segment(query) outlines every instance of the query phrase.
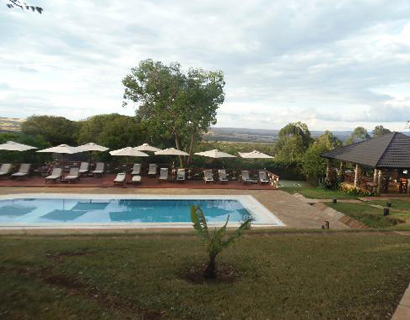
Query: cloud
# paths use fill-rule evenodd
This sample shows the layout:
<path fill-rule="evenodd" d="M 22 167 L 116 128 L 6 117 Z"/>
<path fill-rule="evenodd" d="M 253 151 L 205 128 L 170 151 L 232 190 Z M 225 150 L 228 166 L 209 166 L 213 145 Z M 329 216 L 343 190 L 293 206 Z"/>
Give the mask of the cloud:
<path fill-rule="evenodd" d="M 277 129 L 289 122 L 302 120 L 314 129 L 350 129 L 359 124 L 371 125 L 381 123 L 401 130 L 410 113 L 409 97 L 410 93 L 410 5 L 407 0 L 343 0 L 339 1 L 313 0 L 308 2 L 300 0 L 279 1 L 257 0 L 248 2 L 207 0 L 191 1 L 173 0 L 141 1 L 95 1 L 63 0 L 55 2 L 37 0 L 36 5 L 44 6 L 44 14 L 40 15 L 0 7 L 0 84 L 0 111 L 3 116 L 26 117 L 34 113 L 51 113 L 78 119 L 105 112 L 135 113 L 132 109 L 121 108 L 123 90 L 121 80 L 141 59 L 152 58 L 167 62 L 178 61 L 185 67 L 199 67 L 224 70 L 226 80 L 226 100 L 218 115 L 218 126 L 229 126 Z"/>

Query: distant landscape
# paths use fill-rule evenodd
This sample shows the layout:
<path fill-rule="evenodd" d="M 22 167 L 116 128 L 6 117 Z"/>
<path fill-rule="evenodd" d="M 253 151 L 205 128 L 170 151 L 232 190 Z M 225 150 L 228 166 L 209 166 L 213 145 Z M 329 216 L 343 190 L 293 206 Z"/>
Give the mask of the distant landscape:
<path fill-rule="evenodd" d="M 204 140 L 208 141 L 231 142 L 273 143 L 277 141 L 279 130 L 257 129 L 239 128 L 217 127 L 212 127 L 209 132 L 204 135 Z M 21 124 L 26 120 L 24 119 L 0 117 L 0 132 L 21 132 Z M 344 141 L 348 139 L 352 131 L 334 131 L 333 134 L 344 142 Z M 321 135 L 325 131 L 311 131 L 312 137 L 315 138 Z"/>

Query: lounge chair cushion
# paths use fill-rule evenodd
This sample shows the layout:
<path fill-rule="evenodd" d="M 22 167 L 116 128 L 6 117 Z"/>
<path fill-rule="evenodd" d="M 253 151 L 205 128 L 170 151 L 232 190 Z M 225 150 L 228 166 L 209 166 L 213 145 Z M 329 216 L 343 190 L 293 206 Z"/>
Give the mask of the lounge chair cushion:
<path fill-rule="evenodd" d="M 115 179 L 114 178 L 114 183 L 121 183 L 125 181 L 126 175 L 125 173 L 118 173 Z"/>
<path fill-rule="evenodd" d="M 0 176 L 5 175 L 6 175 L 10 172 L 11 168 L 11 164 L 2 164 L 0 168 Z"/>
<path fill-rule="evenodd" d="M 138 184 L 136 183 L 141 183 L 141 176 L 139 175 L 134 175 L 132 178 L 132 183 Z"/>

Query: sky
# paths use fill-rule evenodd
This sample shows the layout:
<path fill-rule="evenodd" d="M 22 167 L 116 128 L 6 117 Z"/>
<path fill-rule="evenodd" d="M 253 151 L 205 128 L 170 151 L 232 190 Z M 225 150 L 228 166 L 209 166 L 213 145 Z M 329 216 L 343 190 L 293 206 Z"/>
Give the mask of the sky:
<path fill-rule="evenodd" d="M 247 0 L 197 0 L 193 1 L 163 0 L 84 1 L 72 0 L 27 0 L 27 4 L 43 6 L 44 14 L 7 8 L 8 0 L 0 0 L 0 116 L 23 118 L 33 115 L 58 115 L 77 120 L 103 113 L 135 114 L 135 106 L 122 108 L 123 86 L 121 82 L 125 75 L 142 60 L 149 58 L 167 63 L 179 61 L 185 69 L 200 67 L 209 70 L 223 70 L 225 77 L 225 103 L 218 109 L 217 126 L 265 129 L 279 129 L 290 122 L 301 121 L 307 123 L 311 130 L 350 130 L 360 125 L 370 130 L 380 124 L 392 130 L 403 131 L 410 116 L 410 0 Z"/>

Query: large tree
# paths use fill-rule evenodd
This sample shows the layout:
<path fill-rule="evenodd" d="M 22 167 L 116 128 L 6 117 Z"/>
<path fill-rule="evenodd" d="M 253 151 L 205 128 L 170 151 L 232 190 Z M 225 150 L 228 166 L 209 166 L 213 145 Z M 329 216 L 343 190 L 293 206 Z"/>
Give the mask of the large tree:
<path fill-rule="evenodd" d="M 131 69 L 131 73 L 122 80 L 125 87 L 124 98 L 124 106 L 133 100 L 137 105 L 137 116 L 150 135 L 166 139 L 172 136 L 176 148 L 187 151 L 192 158 L 193 146 L 208 129 L 212 125 L 216 123 L 216 110 L 224 100 L 224 79 L 222 71 L 207 71 L 200 69 L 190 69 L 186 74 L 182 70 L 180 64 L 176 63 L 166 65 L 161 62 L 148 59 L 140 62 L 139 66 Z"/>
<path fill-rule="evenodd" d="M 326 169 L 326 160 L 320 156 L 325 152 L 336 148 L 342 146 L 342 142 L 329 131 L 326 131 L 316 139 L 312 145 L 308 148 L 303 156 L 302 161 L 302 170 L 308 180 L 314 184 L 318 184 L 323 176 L 325 175 Z"/>
<path fill-rule="evenodd" d="M 79 144 L 91 142 L 103 145 L 111 149 L 116 149 L 128 146 L 136 146 L 141 143 L 145 142 L 142 133 L 141 128 L 135 117 L 127 116 L 113 113 L 115 114 L 105 114 L 93 116 L 85 120 L 80 122 L 80 127 L 77 138 Z"/>
<path fill-rule="evenodd" d="M 30 135 L 44 139 L 47 142 L 54 146 L 61 144 L 75 144 L 76 140 L 75 136 L 77 131 L 78 125 L 76 122 L 70 120 L 63 117 L 51 116 L 47 116 L 32 116 L 28 118 L 22 125 L 22 132 L 28 135 Z"/>
<path fill-rule="evenodd" d="M 378 137 L 388 133 L 392 133 L 391 132 L 389 129 L 385 128 L 381 125 L 377 125 L 379 126 L 376 126 L 372 132 L 372 136 L 374 137 Z"/>
<path fill-rule="evenodd" d="M 300 160 L 305 152 L 309 147 L 313 141 L 311 134 L 306 124 L 301 122 L 297 122 L 295 123 L 290 123 L 280 130 L 278 136 L 279 136 L 278 141 L 276 145 L 276 158 L 280 160 L 291 162 Z"/>
<path fill-rule="evenodd" d="M 356 127 L 352 133 L 349 138 L 346 142 L 346 144 L 351 144 L 363 141 L 364 140 L 366 140 L 370 138 L 370 135 L 369 135 L 367 130 L 363 127 L 359 127 Z"/>

